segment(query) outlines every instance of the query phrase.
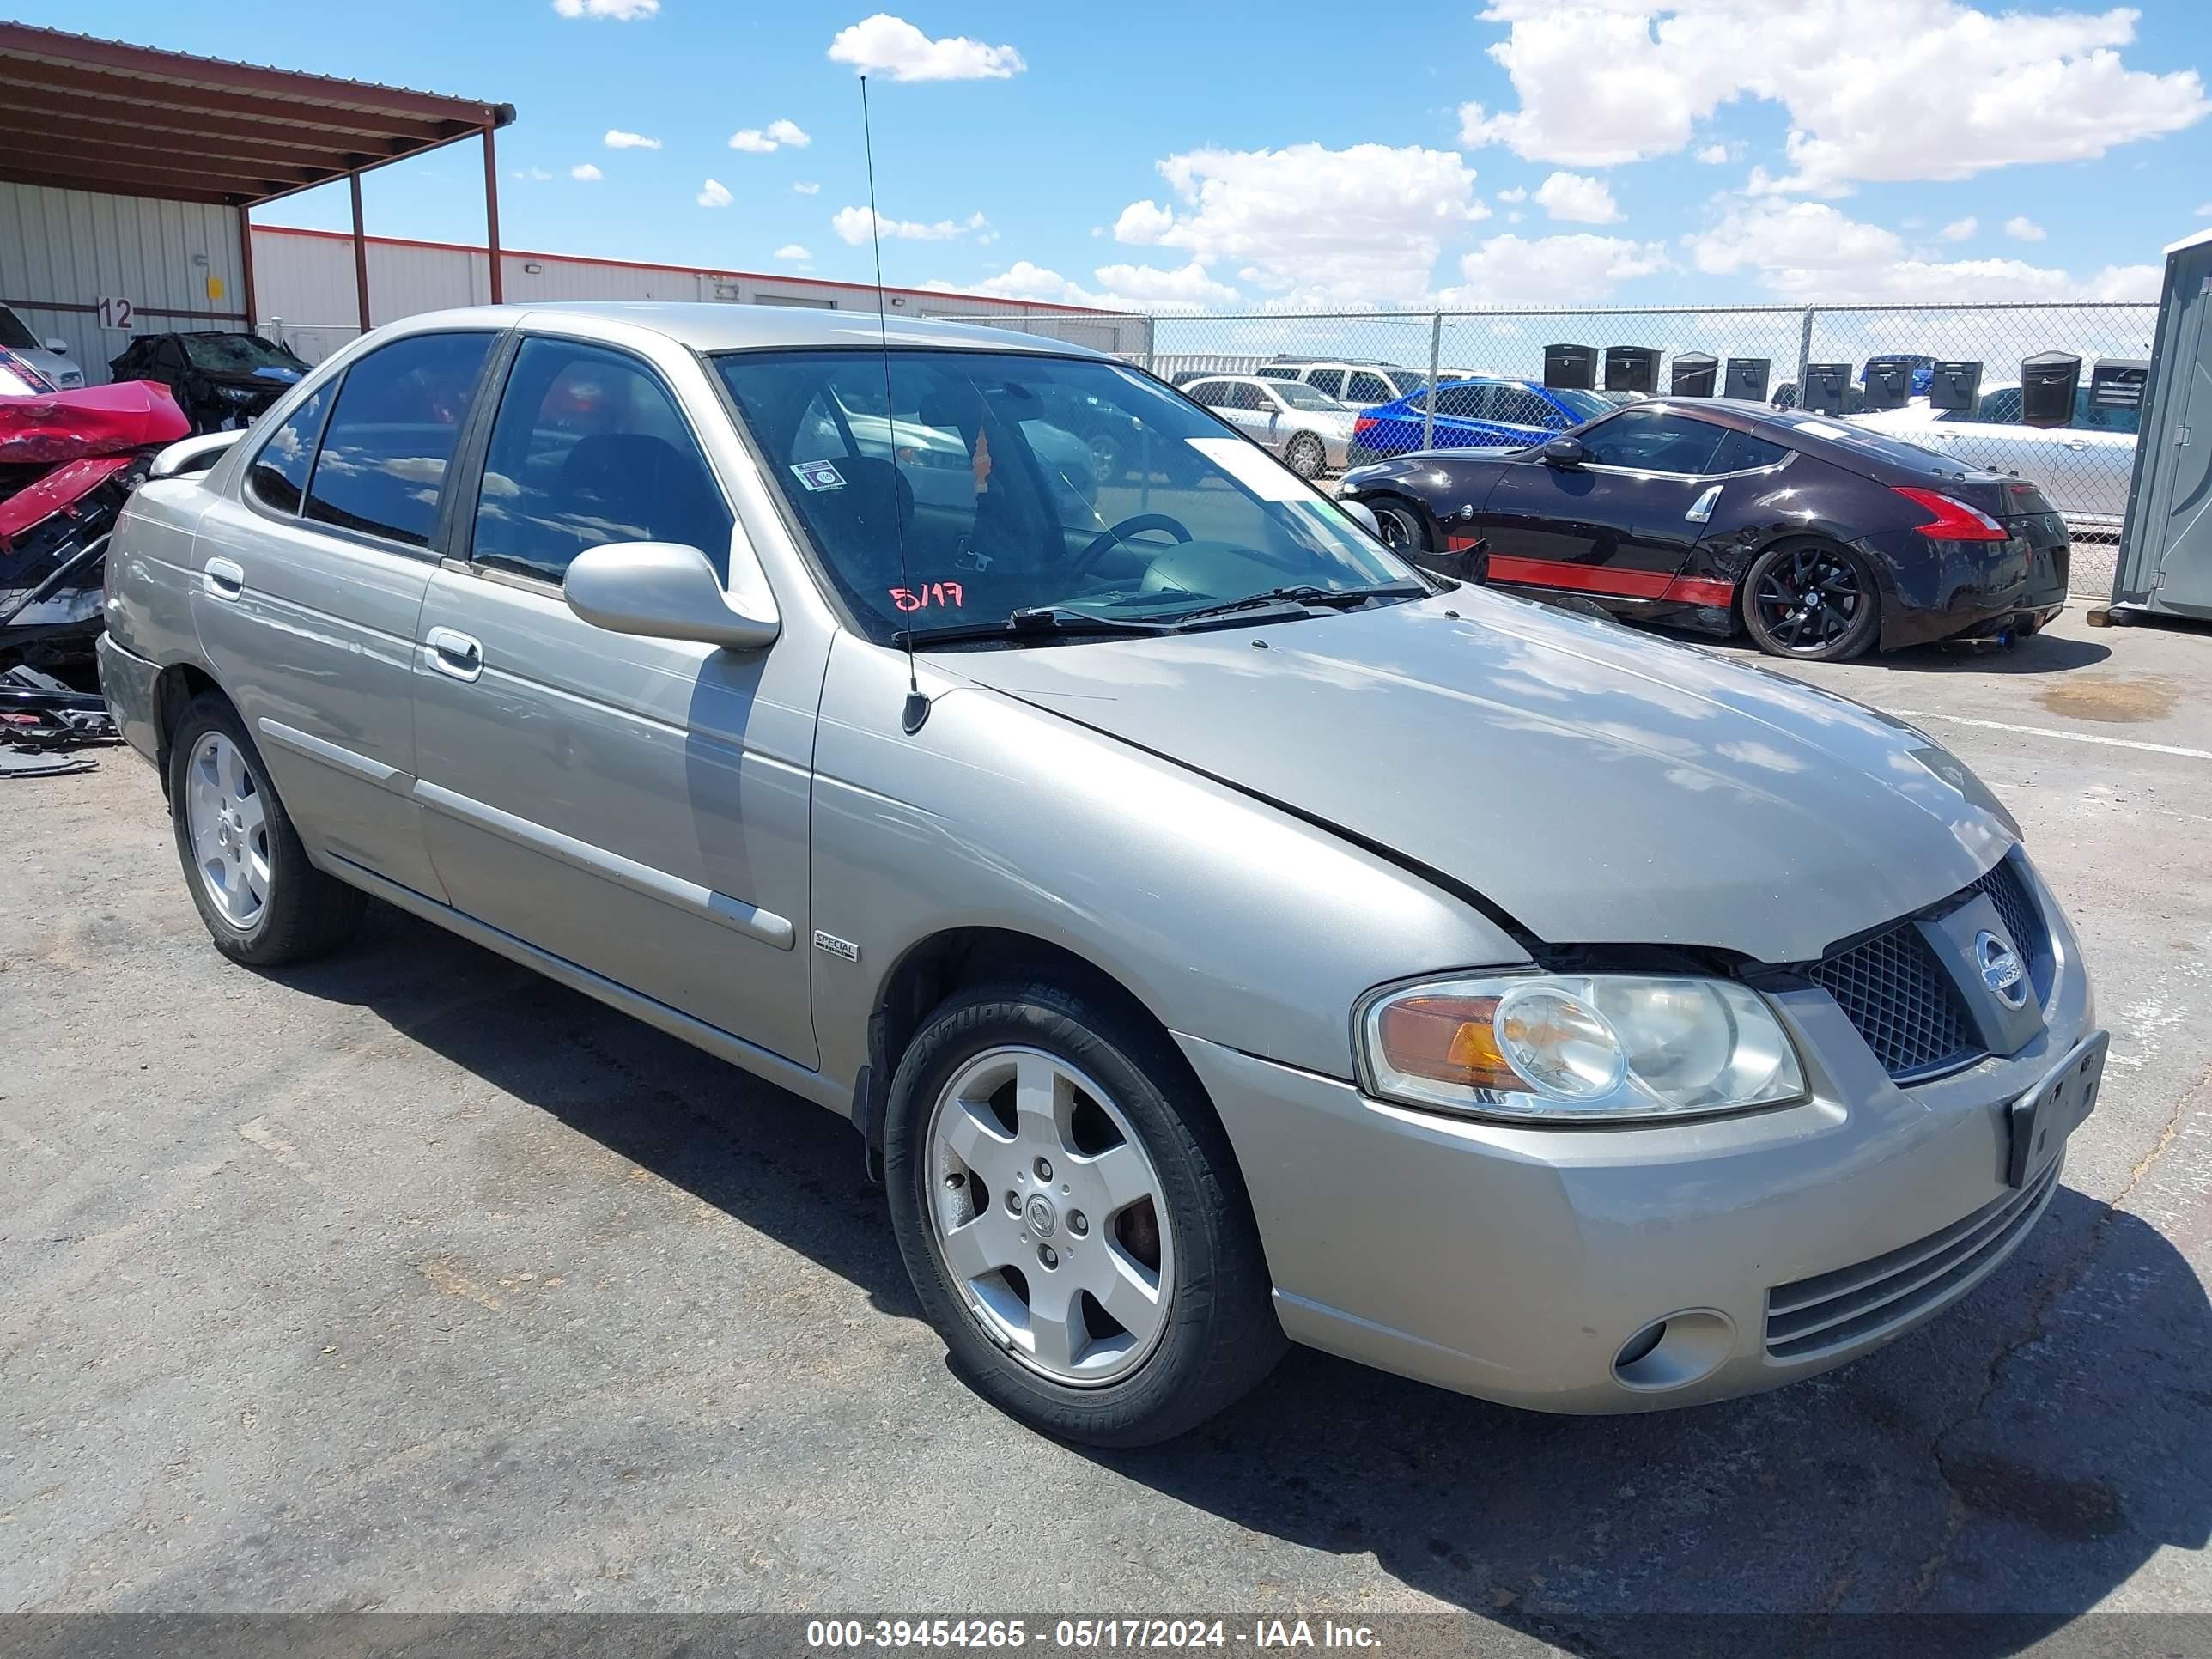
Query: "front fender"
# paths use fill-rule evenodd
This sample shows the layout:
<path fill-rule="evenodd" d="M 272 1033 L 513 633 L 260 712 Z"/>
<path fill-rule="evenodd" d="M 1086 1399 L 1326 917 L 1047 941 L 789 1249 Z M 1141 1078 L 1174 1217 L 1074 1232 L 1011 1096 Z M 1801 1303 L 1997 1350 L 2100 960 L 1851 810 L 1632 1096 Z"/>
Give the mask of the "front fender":
<path fill-rule="evenodd" d="M 850 1079 L 867 1060 L 867 1025 L 892 967 L 919 944 L 950 928 L 987 927 L 1036 938 L 1071 952 L 1114 978 L 1170 1030 L 1336 1078 L 1352 1076 L 1351 1008 L 1370 986 L 1411 975 L 1526 962 L 1526 954 L 1498 924 L 1412 872 L 1224 784 L 923 663 L 920 672 L 932 712 L 915 734 L 901 729 L 907 662 L 897 653 L 841 635 L 828 667 L 817 749 L 812 828 L 814 926 L 833 940 L 815 951 L 816 1030 L 826 1073 Z"/>

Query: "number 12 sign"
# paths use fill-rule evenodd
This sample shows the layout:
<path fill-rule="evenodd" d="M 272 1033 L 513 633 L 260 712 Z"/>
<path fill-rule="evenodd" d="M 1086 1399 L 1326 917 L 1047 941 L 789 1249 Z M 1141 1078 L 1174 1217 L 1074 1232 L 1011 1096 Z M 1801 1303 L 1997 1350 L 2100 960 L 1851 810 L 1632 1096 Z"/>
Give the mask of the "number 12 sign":
<path fill-rule="evenodd" d="M 130 300 L 122 297 L 103 296 L 98 300 L 96 307 L 100 326 L 104 329 L 131 332 L 134 325 L 135 307 Z"/>

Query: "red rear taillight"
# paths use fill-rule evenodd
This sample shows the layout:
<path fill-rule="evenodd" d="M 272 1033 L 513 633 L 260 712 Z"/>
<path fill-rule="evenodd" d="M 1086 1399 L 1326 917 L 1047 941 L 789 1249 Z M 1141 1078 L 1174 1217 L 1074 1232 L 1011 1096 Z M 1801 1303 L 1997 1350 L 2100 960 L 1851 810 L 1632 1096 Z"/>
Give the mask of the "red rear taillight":
<path fill-rule="evenodd" d="M 1353 430 L 1355 434 L 1370 431 L 1379 423 L 1374 416 L 1364 414 L 1356 418 Z"/>
<path fill-rule="evenodd" d="M 1932 490 L 1899 486 L 1893 490 L 1930 513 L 1934 517 L 1917 527 L 1921 534 L 1937 539 L 1968 541 L 2002 541 L 2009 539 L 2010 532 L 2002 523 L 1966 503 Z"/>

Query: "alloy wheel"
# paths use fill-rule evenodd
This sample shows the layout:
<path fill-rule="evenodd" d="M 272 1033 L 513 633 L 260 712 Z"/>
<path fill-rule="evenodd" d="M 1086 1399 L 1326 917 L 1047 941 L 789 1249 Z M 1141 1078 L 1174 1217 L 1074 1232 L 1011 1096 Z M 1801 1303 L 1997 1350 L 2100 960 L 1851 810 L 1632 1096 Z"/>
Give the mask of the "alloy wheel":
<path fill-rule="evenodd" d="M 1419 526 L 1404 509 L 1388 506 L 1374 507 L 1382 540 L 1395 552 L 1408 555 L 1424 550 L 1424 538 Z"/>
<path fill-rule="evenodd" d="M 258 923 L 268 902 L 271 879 L 270 845 L 263 797 L 240 747 L 221 732 L 208 732 L 194 749 L 187 769 L 186 823 L 197 869 L 209 899 L 227 922 L 243 932 Z"/>
<path fill-rule="evenodd" d="M 1123 1379 L 1146 1363 L 1164 1333 L 1176 1284 L 1174 1245 L 1159 1176 L 1128 1119 L 1103 1088 L 1073 1066 L 1038 1048 L 1002 1046 L 969 1060 L 948 1082 L 933 1109 L 927 1139 L 933 1240 L 964 1306 L 993 1342 L 1029 1368 L 1065 1386 L 1098 1387 Z"/>
<path fill-rule="evenodd" d="M 1832 550 L 1808 545 L 1773 562 L 1761 575 L 1753 599 L 1765 634 L 1784 652 L 1812 654 L 1831 647 L 1855 626 L 1870 600 L 1855 562 Z"/>

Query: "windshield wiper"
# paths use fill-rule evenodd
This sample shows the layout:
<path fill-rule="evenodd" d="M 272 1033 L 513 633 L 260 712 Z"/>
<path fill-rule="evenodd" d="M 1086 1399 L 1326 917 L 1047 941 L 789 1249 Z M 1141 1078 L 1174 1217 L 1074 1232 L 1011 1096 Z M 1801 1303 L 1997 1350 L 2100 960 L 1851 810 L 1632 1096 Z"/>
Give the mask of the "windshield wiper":
<path fill-rule="evenodd" d="M 1155 635 L 1173 631 L 1168 623 L 1105 617 L 1062 605 L 1045 605 L 1018 608 L 1002 619 L 955 623 L 897 631 L 891 636 L 896 645 L 915 647 L 979 640 L 1059 635 Z"/>
<path fill-rule="evenodd" d="M 1402 582 L 1346 589 L 1331 589 L 1311 584 L 1289 585 L 1175 614 L 1171 620 L 1177 623 L 1243 611 L 1290 604 L 1351 609 L 1375 597 L 1428 598 L 1429 589 Z"/>

